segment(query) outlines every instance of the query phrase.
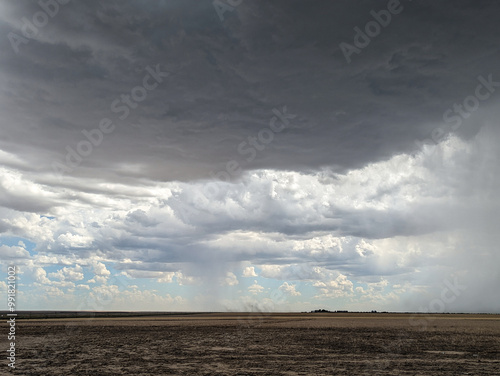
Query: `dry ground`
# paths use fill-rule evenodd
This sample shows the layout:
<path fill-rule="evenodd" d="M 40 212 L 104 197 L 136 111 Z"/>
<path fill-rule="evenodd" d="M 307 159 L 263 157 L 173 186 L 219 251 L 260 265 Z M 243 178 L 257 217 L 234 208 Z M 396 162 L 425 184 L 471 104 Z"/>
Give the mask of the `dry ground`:
<path fill-rule="evenodd" d="M 0 370 L 0 374 L 31 375 L 135 375 L 414 375 L 500 375 L 500 315 L 441 315 L 412 317 L 404 314 L 202 314 L 198 315 L 137 318 L 25 320 L 17 322 L 17 369 L 10 373 L 5 359 Z M 1 348 L 7 350 L 7 340 L 1 336 Z"/>

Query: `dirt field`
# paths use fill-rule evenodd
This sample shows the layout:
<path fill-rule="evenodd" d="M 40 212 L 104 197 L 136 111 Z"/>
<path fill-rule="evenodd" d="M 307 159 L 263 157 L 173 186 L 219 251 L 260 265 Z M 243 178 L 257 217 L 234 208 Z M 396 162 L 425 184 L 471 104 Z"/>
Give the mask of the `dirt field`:
<path fill-rule="evenodd" d="M 17 322 L 16 345 L 16 370 L 10 373 L 5 356 L 0 374 L 31 375 L 221 375 L 468 375 L 500 375 L 500 315 L 442 315 L 413 317 L 403 314 L 255 314 L 211 314 L 180 316 L 138 318 L 25 320 Z M 6 336 L 1 337 L 2 350 L 8 349 Z"/>

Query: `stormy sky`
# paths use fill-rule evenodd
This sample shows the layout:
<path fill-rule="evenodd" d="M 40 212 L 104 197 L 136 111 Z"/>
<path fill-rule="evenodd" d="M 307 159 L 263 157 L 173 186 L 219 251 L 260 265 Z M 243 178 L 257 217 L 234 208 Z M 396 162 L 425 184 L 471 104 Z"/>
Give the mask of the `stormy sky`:
<path fill-rule="evenodd" d="M 499 3 L 492 0 L 425 1 L 187 0 L 137 1 L 15 0 L 0 3 L 0 257 L 4 277 L 10 264 L 18 267 L 18 309 L 163 310 L 242 310 L 301 311 L 320 308 L 332 309 L 455 312 L 500 312 L 499 188 L 500 118 Z M 3 298 L 7 287 L 4 279 L 0 284 Z"/>

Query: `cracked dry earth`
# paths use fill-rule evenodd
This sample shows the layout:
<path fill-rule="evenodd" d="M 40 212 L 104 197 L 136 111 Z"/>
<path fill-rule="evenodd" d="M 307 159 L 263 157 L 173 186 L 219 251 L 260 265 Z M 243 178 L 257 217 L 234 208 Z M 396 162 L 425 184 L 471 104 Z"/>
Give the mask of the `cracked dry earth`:
<path fill-rule="evenodd" d="M 382 375 L 500 375 L 500 315 L 437 315 L 422 321 L 426 326 L 414 324 L 409 315 L 393 314 L 200 314 L 141 318 L 26 320 L 18 322 L 16 340 L 17 369 L 10 373 L 5 361 L 0 374 L 29 375 L 144 375 Z M 8 344 L 2 338 L 2 348 Z"/>

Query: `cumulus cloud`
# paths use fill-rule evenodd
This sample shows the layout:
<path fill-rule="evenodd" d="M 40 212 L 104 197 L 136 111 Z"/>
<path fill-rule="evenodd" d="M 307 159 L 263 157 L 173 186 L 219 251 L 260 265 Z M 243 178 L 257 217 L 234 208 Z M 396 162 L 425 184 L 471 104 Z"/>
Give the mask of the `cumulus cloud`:
<path fill-rule="evenodd" d="M 93 268 L 96 275 L 101 276 L 108 276 L 111 274 L 110 272 L 102 262 L 96 262 L 93 264 Z"/>
<path fill-rule="evenodd" d="M 258 284 L 259 283 L 255 280 L 253 284 L 252 285 L 248 287 L 248 290 L 251 294 L 256 295 L 261 293 L 264 291 L 264 287 Z"/>
<path fill-rule="evenodd" d="M 175 276 L 175 273 L 173 273 L 164 272 L 161 277 L 157 279 L 157 282 L 164 283 L 172 283 Z"/>
<path fill-rule="evenodd" d="M 12 246 L 12 247 L 4 245 L 0 245 L 0 258 L 6 260 L 21 259 L 25 259 L 30 257 L 30 255 L 28 251 L 23 247 L 17 246 Z"/>
<path fill-rule="evenodd" d="M 81 266 L 79 265 L 74 266 L 76 267 L 65 267 L 53 273 L 49 273 L 49 277 L 61 280 L 62 281 L 71 281 L 73 282 L 81 280 L 84 278 L 83 270 Z"/>
<path fill-rule="evenodd" d="M 302 294 L 298 291 L 296 291 L 296 285 L 290 284 L 289 284 L 286 282 L 284 282 L 279 288 L 279 290 L 288 295 L 293 296 L 299 296 Z"/>
<path fill-rule="evenodd" d="M 47 274 L 46 271 L 42 268 L 38 267 L 33 270 L 33 275 L 36 281 L 42 284 L 49 284 L 52 282 L 47 278 Z"/>
<path fill-rule="evenodd" d="M 257 275 L 254 267 L 245 267 L 242 274 L 243 277 L 256 277 Z"/>
<path fill-rule="evenodd" d="M 231 272 L 227 272 L 226 277 L 223 281 L 222 285 L 232 286 L 240 284 L 235 274 Z"/>
<path fill-rule="evenodd" d="M 320 297 L 325 298 L 335 298 L 352 295 L 353 291 L 353 283 L 344 275 L 340 274 L 337 278 L 324 281 L 319 281 L 314 283 L 314 286 L 318 288 L 320 292 Z"/>

